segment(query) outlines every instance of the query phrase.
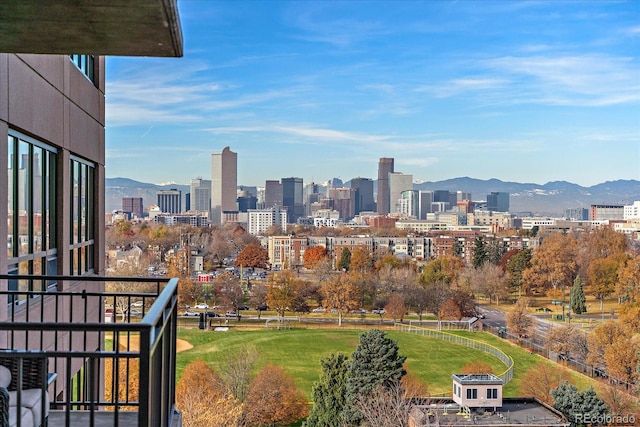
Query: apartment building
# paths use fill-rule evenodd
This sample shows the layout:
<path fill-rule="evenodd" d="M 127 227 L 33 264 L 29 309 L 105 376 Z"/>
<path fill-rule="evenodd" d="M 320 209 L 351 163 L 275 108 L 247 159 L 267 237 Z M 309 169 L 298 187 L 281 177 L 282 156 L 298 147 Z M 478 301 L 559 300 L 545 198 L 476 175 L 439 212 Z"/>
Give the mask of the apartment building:
<path fill-rule="evenodd" d="M 264 235 L 273 225 L 278 225 L 283 228 L 285 228 L 287 223 L 287 210 L 276 205 L 270 208 L 264 209 L 249 209 L 247 212 L 247 231 L 253 235 Z"/>

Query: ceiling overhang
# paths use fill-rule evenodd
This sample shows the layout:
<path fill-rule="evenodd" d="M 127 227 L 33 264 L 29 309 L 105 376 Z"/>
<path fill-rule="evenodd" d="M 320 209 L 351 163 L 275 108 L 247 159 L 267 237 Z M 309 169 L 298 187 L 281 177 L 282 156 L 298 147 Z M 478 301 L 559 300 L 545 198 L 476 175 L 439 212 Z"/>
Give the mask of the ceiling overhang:
<path fill-rule="evenodd" d="M 98 55 L 178 57 L 183 56 L 183 42 L 176 0 L 2 0 L 0 4 L 0 53 L 93 54 Z"/>

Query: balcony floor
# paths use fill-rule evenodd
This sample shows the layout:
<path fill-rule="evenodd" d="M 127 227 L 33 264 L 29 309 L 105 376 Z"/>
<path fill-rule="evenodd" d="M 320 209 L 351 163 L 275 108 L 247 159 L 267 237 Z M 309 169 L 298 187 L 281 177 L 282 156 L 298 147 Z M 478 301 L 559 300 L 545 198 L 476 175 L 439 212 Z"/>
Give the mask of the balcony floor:
<path fill-rule="evenodd" d="M 72 411 L 70 414 L 69 427 L 85 427 L 90 426 L 90 411 Z M 113 412 L 102 411 L 94 412 L 94 427 L 114 427 L 116 424 Z M 120 412 L 118 415 L 118 421 L 117 425 L 129 427 L 133 427 L 138 425 L 137 412 Z M 48 426 L 66 426 L 66 415 L 65 411 L 57 410 L 50 410 L 48 421 Z M 181 417 L 180 413 L 175 413 L 171 425 L 173 427 L 181 427 Z"/>

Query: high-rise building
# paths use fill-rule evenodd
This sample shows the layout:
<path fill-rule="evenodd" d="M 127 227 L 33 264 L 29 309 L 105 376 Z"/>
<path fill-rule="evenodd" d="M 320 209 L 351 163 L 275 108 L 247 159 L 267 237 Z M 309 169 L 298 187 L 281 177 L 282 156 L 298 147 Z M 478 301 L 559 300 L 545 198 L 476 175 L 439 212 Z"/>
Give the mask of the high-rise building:
<path fill-rule="evenodd" d="M 413 190 L 413 175 L 409 174 L 405 174 L 398 172 L 388 173 L 389 180 L 388 183 L 389 188 L 390 206 L 390 213 L 400 213 L 400 202 L 402 191 Z"/>
<path fill-rule="evenodd" d="M 247 212 L 247 231 L 253 235 L 262 235 L 273 226 L 276 225 L 286 228 L 287 218 L 287 211 L 276 205 L 270 208 L 255 210 L 250 208 Z"/>
<path fill-rule="evenodd" d="M 304 217 L 303 183 L 303 179 L 292 177 L 290 178 L 281 178 L 282 186 L 282 205 L 287 208 L 288 220 L 291 223 L 296 223 L 298 218 Z"/>
<path fill-rule="evenodd" d="M 207 212 L 208 216 L 211 208 L 211 181 L 202 179 L 200 176 L 199 178 L 192 179 L 190 185 L 190 205 L 189 210 L 192 210 L 200 212 Z"/>
<path fill-rule="evenodd" d="M 394 158 L 380 158 L 378 168 L 378 177 L 377 200 L 377 214 L 384 215 L 390 213 L 390 205 L 389 174 L 394 172 Z"/>
<path fill-rule="evenodd" d="M 415 190 L 406 190 L 401 193 L 401 196 L 399 202 L 398 212 L 406 216 L 412 217 L 417 219 L 419 216 L 420 205 L 419 200 L 419 191 Z"/>
<path fill-rule="evenodd" d="M 237 153 L 231 151 L 229 147 L 225 147 L 222 152 L 212 153 L 211 174 L 211 223 L 219 224 L 223 222 L 223 213 L 237 211 Z"/>
<path fill-rule="evenodd" d="M 269 209 L 274 206 L 283 207 L 283 187 L 279 180 L 265 180 L 264 201 L 264 208 Z"/>
<path fill-rule="evenodd" d="M 589 210 L 585 208 L 569 208 L 565 209 L 564 216 L 566 219 L 573 221 L 581 221 L 589 219 Z"/>
<path fill-rule="evenodd" d="M 157 203 L 162 213 L 182 213 L 182 206 L 181 202 L 182 196 L 182 191 L 175 189 L 168 190 L 161 190 L 157 192 Z"/>
<path fill-rule="evenodd" d="M 427 214 L 432 212 L 432 204 L 434 201 L 434 196 L 432 191 L 419 191 L 419 214 L 418 219 L 426 219 Z"/>
<path fill-rule="evenodd" d="M 355 206 L 356 202 L 355 195 L 355 189 L 351 188 L 346 188 L 329 188 L 329 198 L 333 200 L 333 208 L 339 212 L 340 218 L 346 221 L 352 218 L 355 214 Z"/>
<path fill-rule="evenodd" d="M 593 221 L 618 220 L 624 220 L 624 205 L 590 205 L 590 220 Z"/>
<path fill-rule="evenodd" d="M 357 177 L 351 180 L 351 188 L 355 190 L 355 213 L 356 215 L 364 211 L 373 212 L 376 208 L 373 195 L 373 179 Z"/>
<path fill-rule="evenodd" d="M 122 200 L 122 211 L 132 214 L 134 217 L 141 218 L 143 217 L 143 199 L 140 197 L 123 197 Z"/>
<path fill-rule="evenodd" d="M 491 194 L 487 195 L 487 211 L 508 212 L 509 210 L 509 198 L 510 194 L 507 192 L 491 192 Z"/>

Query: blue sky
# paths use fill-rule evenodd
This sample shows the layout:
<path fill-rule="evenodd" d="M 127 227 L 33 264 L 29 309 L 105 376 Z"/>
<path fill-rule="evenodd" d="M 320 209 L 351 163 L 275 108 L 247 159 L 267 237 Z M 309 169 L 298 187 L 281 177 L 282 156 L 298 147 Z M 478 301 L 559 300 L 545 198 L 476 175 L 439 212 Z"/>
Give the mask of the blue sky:
<path fill-rule="evenodd" d="M 358 176 L 376 179 L 378 158 L 395 157 L 395 171 L 412 174 L 415 180 L 434 181 L 464 176 L 544 184 L 549 181 L 564 180 L 587 186 L 615 179 L 640 179 L 640 1 L 487 1 L 206 1 L 178 0 L 184 43 L 184 58 L 107 58 L 106 177 L 126 177 L 145 182 L 187 184 L 194 177 L 210 178 L 210 155 L 228 146 L 238 154 L 238 184 L 263 186 L 265 180 L 294 176 L 317 183 L 337 176 L 345 181 Z"/>

